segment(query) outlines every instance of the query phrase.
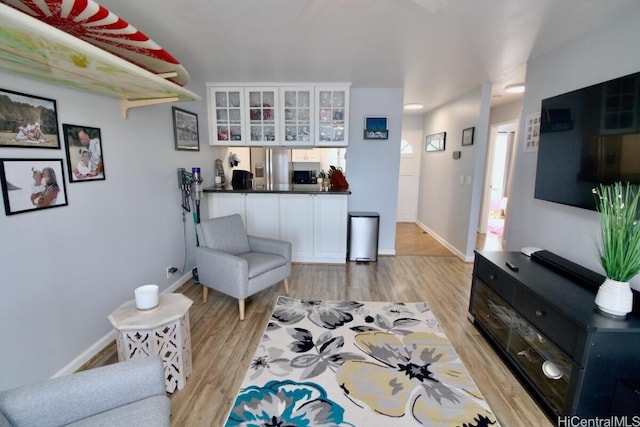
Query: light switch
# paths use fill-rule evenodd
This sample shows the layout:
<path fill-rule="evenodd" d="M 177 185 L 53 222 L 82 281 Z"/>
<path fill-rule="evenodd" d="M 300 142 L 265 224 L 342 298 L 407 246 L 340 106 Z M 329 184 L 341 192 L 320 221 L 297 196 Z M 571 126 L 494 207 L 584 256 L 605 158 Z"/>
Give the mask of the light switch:
<path fill-rule="evenodd" d="M 470 176 L 465 176 L 465 184 L 470 186 L 472 183 L 472 177 Z"/>
<path fill-rule="evenodd" d="M 464 175 L 460 175 L 459 180 L 460 185 L 464 185 L 465 181 L 465 177 Z"/>

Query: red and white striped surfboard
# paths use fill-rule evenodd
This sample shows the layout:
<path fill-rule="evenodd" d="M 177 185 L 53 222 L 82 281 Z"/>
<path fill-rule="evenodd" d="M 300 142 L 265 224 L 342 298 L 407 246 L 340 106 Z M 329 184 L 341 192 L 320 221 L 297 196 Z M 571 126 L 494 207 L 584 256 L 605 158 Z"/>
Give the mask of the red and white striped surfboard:
<path fill-rule="evenodd" d="M 106 8 L 91 0 L 0 0 L 1 2 L 33 17 L 43 22 L 135 64 L 155 74 L 175 73 L 176 76 L 167 79 L 183 87 L 189 80 L 189 76 L 185 68 L 168 52 L 144 34 L 127 22 Z"/>

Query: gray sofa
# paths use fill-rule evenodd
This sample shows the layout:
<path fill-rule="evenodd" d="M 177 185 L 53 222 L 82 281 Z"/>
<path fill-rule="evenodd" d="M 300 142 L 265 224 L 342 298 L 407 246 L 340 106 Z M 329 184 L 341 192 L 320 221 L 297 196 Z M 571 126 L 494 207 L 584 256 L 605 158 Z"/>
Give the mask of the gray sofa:
<path fill-rule="evenodd" d="M 170 414 L 170 401 L 166 394 L 162 360 L 158 357 L 141 358 L 106 366 L 0 392 L 0 427 L 11 426 L 29 426 L 40 427 L 69 425 L 74 426 L 169 426 Z"/>

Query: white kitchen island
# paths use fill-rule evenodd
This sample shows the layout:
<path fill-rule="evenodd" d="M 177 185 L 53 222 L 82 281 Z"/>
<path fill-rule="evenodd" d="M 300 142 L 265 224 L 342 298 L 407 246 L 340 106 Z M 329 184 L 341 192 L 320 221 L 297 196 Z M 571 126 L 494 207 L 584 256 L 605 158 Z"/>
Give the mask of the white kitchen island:
<path fill-rule="evenodd" d="M 249 235 L 285 240 L 292 242 L 292 261 L 311 263 L 346 263 L 348 200 L 349 191 L 280 191 L 258 190 L 217 190 L 210 188 L 205 188 L 208 218 L 212 218 L 234 214 L 241 214 Z"/>

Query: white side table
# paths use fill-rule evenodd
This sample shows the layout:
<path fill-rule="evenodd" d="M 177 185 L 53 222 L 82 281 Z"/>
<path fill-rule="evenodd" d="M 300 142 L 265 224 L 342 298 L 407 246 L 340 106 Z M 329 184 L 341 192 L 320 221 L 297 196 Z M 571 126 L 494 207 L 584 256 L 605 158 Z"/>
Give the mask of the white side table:
<path fill-rule="evenodd" d="M 137 310 L 134 300 L 127 301 L 107 317 L 117 330 L 117 343 L 118 357 L 120 361 L 155 355 L 159 355 L 163 358 L 166 390 L 171 393 L 184 387 L 187 377 L 191 374 L 192 368 L 189 315 L 188 311 L 193 302 L 185 296 L 179 293 L 159 294 L 159 306 L 150 310 Z"/>

